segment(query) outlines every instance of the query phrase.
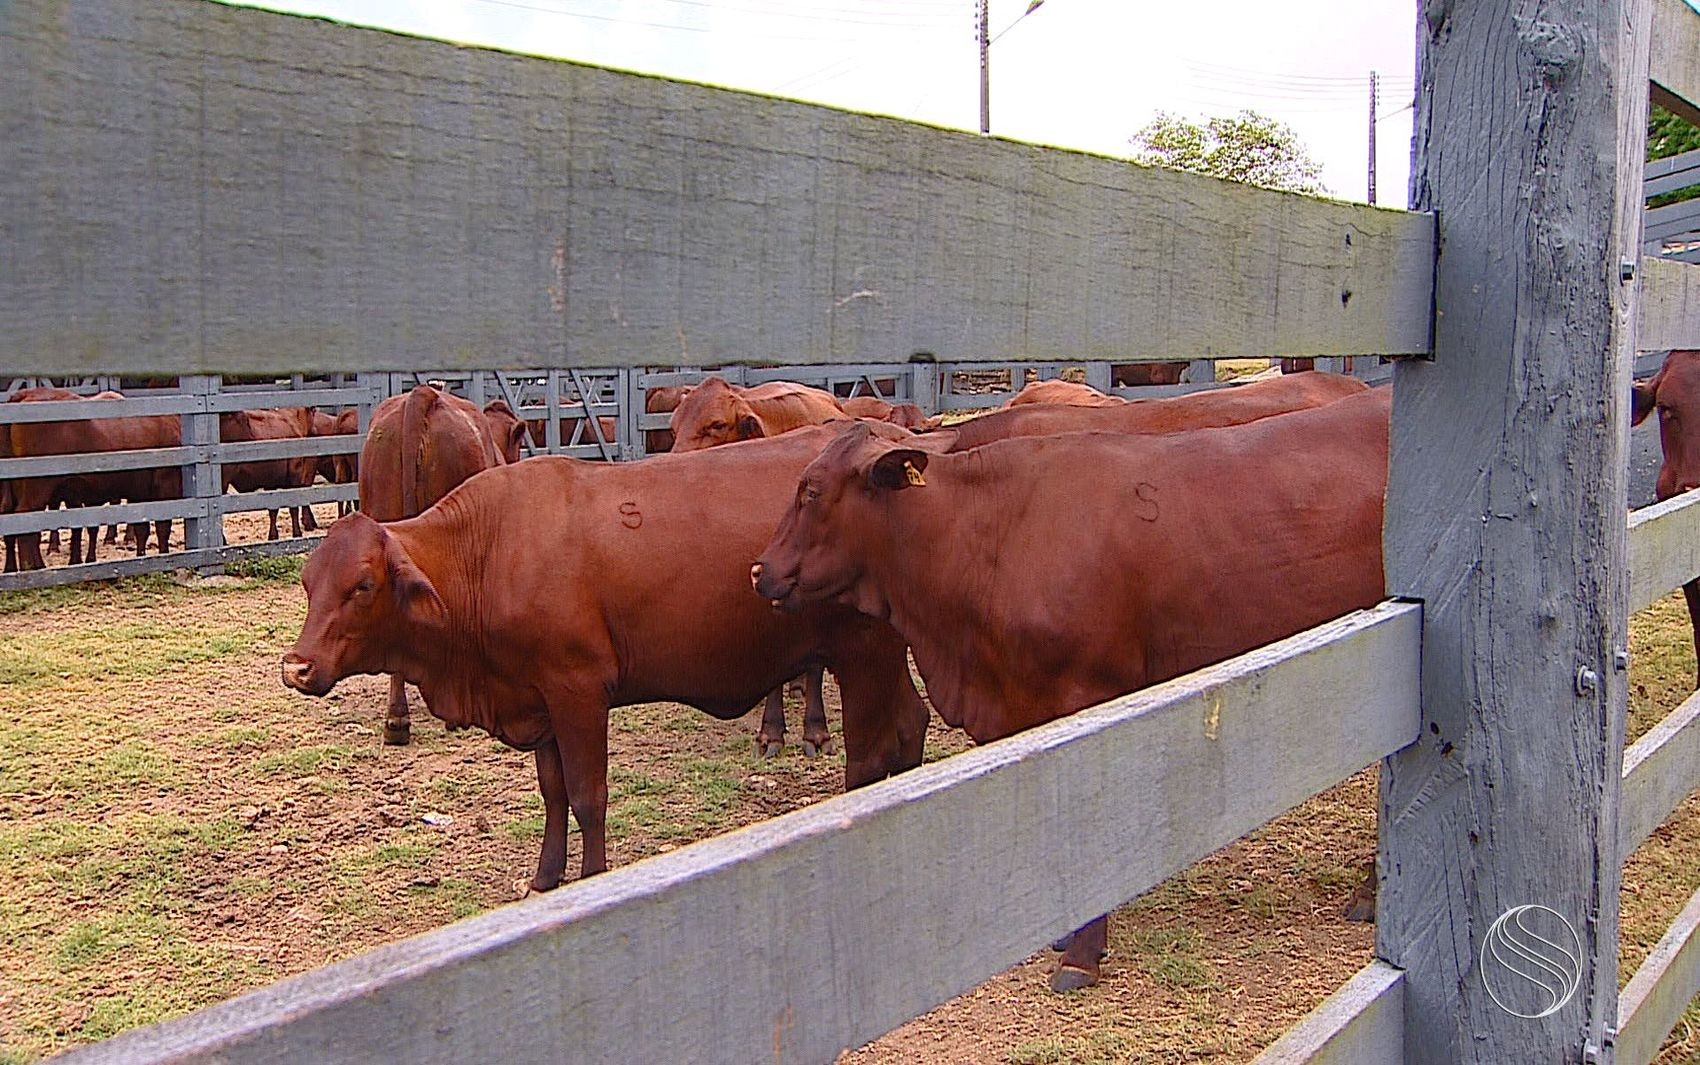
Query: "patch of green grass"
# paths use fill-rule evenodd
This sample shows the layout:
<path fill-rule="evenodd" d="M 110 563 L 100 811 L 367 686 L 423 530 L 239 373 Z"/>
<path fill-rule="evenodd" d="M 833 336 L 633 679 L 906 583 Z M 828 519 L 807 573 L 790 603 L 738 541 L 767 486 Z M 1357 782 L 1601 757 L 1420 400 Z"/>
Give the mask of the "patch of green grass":
<path fill-rule="evenodd" d="M 1025 1041 L 1016 1045 L 1007 1056 L 1007 1061 L 1014 1065 L 1058 1065 L 1068 1060 L 1068 1046 L 1061 1037 L 1052 1035 Z"/>
<path fill-rule="evenodd" d="M 486 908 L 479 897 L 477 885 L 467 880 L 455 878 L 443 878 L 439 883 L 428 885 L 409 885 L 408 894 L 415 899 L 426 902 L 445 913 L 451 919 L 456 920 L 482 912 Z"/>
<path fill-rule="evenodd" d="M 253 627 L 175 624 L 139 616 L 137 620 L 102 627 L 46 632 L 37 631 L 0 637 L 0 685 L 41 686 L 62 681 L 151 676 L 165 669 L 213 661 L 246 649 L 277 626 L 260 624 Z"/>
<path fill-rule="evenodd" d="M 36 1060 L 36 1056 L 25 1051 L 0 1045 L 0 1065 L 30 1065 Z"/>
<path fill-rule="evenodd" d="M 1188 928 L 1160 926 L 1136 926 L 1125 936 L 1125 944 L 1134 953 L 1138 966 L 1159 983 L 1171 989 L 1202 989 L 1216 986 L 1217 976 L 1214 965 L 1199 955 L 1196 937 Z"/>
<path fill-rule="evenodd" d="M 79 922 L 59 937 L 55 950 L 55 960 L 61 969 L 76 968 L 100 959 L 116 951 L 121 946 L 101 922 Z"/>
<path fill-rule="evenodd" d="M 270 730 L 263 727 L 248 725 L 237 725 L 221 730 L 213 735 L 201 734 L 192 737 L 191 742 L 198 746 L 215 746 L 230 750 L 255 750 L 263 748 L 270 741 L 271 735 Z"/>
<path fill-rule="evenodd" d="M 227 563 L 225 567 L 226 574 L 264 584 L 294 583 L 299 581 L 306 558 L 305 554 L 267 557 L 256 556 Z"/>
<path fill-rule="evenodd" d="M 508 822 L 502 826 L 502 832 L 510 838 L 518 842 L 536 842 L 541 840 L 544 834 L 545 818 L 541 813 L 524 817 Z"/>
<path fill-rule="evenodd" d="M 275 775 L 304 776 L 330 770 L 340 770 L 356 757 L 354 749 L 345 745 L 313 745 L 263 755 L 254 762 L 254 770 L 263 775 Z"/>
<path fill-rule="evenodd" d="M 338 859 L 336 864 L 350 870 L 366 870 L 383 869 L 392 870 L 415 869 L 424 865 L 437 851 L 437 844 L 416 840 L 408 840 L 382 843 Z"/>

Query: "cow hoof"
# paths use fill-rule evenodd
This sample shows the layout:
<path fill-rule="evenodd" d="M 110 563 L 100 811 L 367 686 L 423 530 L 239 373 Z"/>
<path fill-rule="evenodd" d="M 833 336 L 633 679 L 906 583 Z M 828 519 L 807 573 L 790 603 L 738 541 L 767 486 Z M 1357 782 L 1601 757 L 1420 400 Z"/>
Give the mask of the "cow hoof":
<path fill-rule="evenodd" d="M 1067 950 L 1073 939 L 1074 933 L 1071 932 L 1059 938 L 1051 943 L 1051 949 L 1056 952 L 1061 953 Z"/>
<path fill-rule="evenodd" d="M 806 758 L 810 759 L 814 759 L 827 752 L 827 744 L 824 743 L 820 744 L 808 739 L 804 739 L 802 743 L 803 750 Z"/>
<path fill-rule="evenodd" d="M 1053 974 L 1050 980 L 1050 989 L 1057 993 L 1064 993 L 1095 985 L 1099 981 L 1095 974 L 1071 965 L 1061 965 Z"/>
<path fill-rule="evenodd" d="M 764 742 L 758 739 L 757 743 L 759 757 L 766 759 L 772 759 L 779 756 L 783 748 L 782 742 L 772 741 Z"/>
<path fill-rule="evenodd" d="M 410 724 L 406 722 L 398 723 L 386 722 L 383 731 L 383 744 L 393 746 L 407 746 L 410 742 Z"/>

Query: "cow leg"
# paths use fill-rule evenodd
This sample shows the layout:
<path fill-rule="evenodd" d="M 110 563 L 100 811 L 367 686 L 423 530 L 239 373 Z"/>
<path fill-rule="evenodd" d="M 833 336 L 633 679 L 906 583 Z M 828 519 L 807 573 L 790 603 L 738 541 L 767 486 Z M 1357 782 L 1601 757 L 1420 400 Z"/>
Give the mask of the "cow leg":
<path fill-rule="evenodd" d="M 784 702 L 784 684 L 768 693 L 756 742 L 758 757 L 771 758 L 778 756 L 784 745 L 785 725 Z"/>
<path fill-rule="evenodd" d="M 567 858 L 569 801 L 560 753 L 556 743 L 552 739 L 534 752 L 540 793 L 544 802 L 545 820 L 542 846 L 536 873 L 530 884 L 531 890 L 541 892 L 551 890 L 559 885 L 564 876 Z"/>
<path fill-rule="evenodd" d="M 319 527 L 312 509 L 309 505 L 308 507 L 297 508 L 300 515 L 301 524 L 303 529 L 310 532 L 317 531 Z"/>
<path fill-rule="evenodd" d="M 119 541 L 119 523 L 107 524 L 105 536 L 105 542 L 109 545 L 116 545 Z"/>
<path fill-rule="evenodd" d="M 275 541 L 279 539 L 278 512 L 276 509 L 271 509 L 269 515 L 268 540 Z"/>
<path fill-rule="evenodd" d="M 68 536 L 70 544 L 69 564 L 77 565 L 82 563 L 82 529 L 74 527 L 68 530 Z"/>
<path fill-rule="evenodd" d="M 45 561 L 42 555 L 40 533 L 20 534 L 18 539 L 20 568 L 24 570 L 37 570 L 45 568 Z"/>
<path fill-rule="evenodd" d="M 61 534 L 59 529 L 52 529 L 49 534 L 48 544 L 46 549 L 48 554 L 57 554 L 62 550 Z"/>
<path fill-rule="evenodd" d="M 148 536 L 148 527 L 146 523 L 130 523 L 128 527 L 131 541 L 136 557 L 142 557 L 145 553 Z"/>
<path fill-rule="evenodd" d="M 831 753 L 831 737 L 827 722 L 824 704 L 823 685 L 824 667 L 812 667 L 801 677 L 805 707 L 805 714 L 803 732 L 803 746 L 805 755 L 810 758 Z"/>
<path fill-rule="evenodd" d="M 399 675 L 392 674 L 390 678 L 390 690 L 383 732 L 383 741 L 385 745 L 406 746 L 410 740 L 410 727 L 409 710 L 404 679 Z"/>
<path fill-rule="evenodd" d="M 19 537 L 15 535 L 9 535 L 4 537 L 5 550 L 4 572 L 18 572 L 18 543 Z"/>
<path fill-rule="evenodd" d="M 866 632 L 835 647 L 832 669 L 838 681 L 842 708 L 842 731 L 846 757 L 845 786 L 847 791 L 918 766 L 921 762 L 929 712 L 910 680 L 905 646 L 902 639 L 888 629 L 883 632 Z"/>
<path fill-rule="evenodd" d="M 1074 932 L 1050 980 L 1050 988 L 1056 992 L 1064 992 L 1094 985 L 1099 982 L 1101 961 L 1107 950 L 1108 917 L 1100 916 Z"/>
<path fill-rule="evenodd" d="M 97 561 L 97 545 L 101 528 L 97 525 L 85 530 L 86 546 L 86 561 L 90 563 Z"/>
<path fill-rule="evenodd" d="M 1697 687 L 1700 687 L 1700 578 L 1683 584 L 1683 590 L 1690 618 L 1697 658 Z"/>
<path fill-rule="evenodd" d="M 300 516 L 300 508 L 291 507 L 286 508 L 288 512 L 292 531 L 292 538 L 300 538 L 302 534 L 302 526 Z"/>
<path fill-rule="evenodd" d="M 154 526 L 157 539 L 157 552 L 162 555 L 169 552 L 171 522 L 168 518 L 164 520 L 156 521 Z M 138 555 L 145 546 L 145 525 L 142 526 L 143 534 L 138 538 L 143 542 L 138 547 Z"/>
<path fill-rule="evenodd" d="M 569 806 L 581 829 L 583 850 L 581 879 L 606 870 L 607 743 L 608 715 L 606 706 L 599 696 L 588 697 L 574 693 L 553 692 L 548 695 L 549 711 L 562 766 Z"/>

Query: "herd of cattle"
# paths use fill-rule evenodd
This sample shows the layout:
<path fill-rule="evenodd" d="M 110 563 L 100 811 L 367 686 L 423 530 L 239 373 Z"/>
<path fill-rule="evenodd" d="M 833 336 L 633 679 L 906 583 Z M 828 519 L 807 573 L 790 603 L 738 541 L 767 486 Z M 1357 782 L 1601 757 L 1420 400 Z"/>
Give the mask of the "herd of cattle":
<path fill-rule="evenodd" d="M 1383 598 L 1381 531 L 1392 389 L 1308 371 L 1174 398 L 1127 401 L 1059 380 L 1031 384 L 1004 409 L 946 428 L 911 406 L 852 399 L 784 381 L 745 389 L 712 377 L 694 388 L 652 391 L 648 410 L 673 412 L 667 436 L 647 443 L 668 453 L 640 463 L 608 464 L 549 457 L 519 461 L 524 434 L 543 435 L 499 401 L 483 408 L 425 385 L 376 409 L 356 467 L 318 469 L 331 479 L 357 476 L 361 509 L 336 521 L 304 566 L 308 616 L 280 668 L 287 687 L 320 697 L 350 674 L 390 674 L 385 742 L 408 742 L 407 681 L 450 729 L 476 727 L 534 757 L 546 824 L 532 889 L 551 890 L 566 876 L 569 809 L 583 830 L 582 877 L 605 869 L 609 710 L 626 704 L 672 700 L 730 720 L 767 701 L 757 744 L 770 755 L 784 742 L 783 685 L 806 678 L 805 747 L 813 754 L 828 742 L 820 671 L 833 670 L 841 693 L 847 789 L 920 765 L 929 712 L 985 743 L 1285 637 Z M 1656 378 L 1635 384 L 1634 421 L 1659 410 L 1665 456 L 1659 498 L 1700 485 L 1700 441 L 1685 438 L 1683 424 L 1700 424 L 1700 352 L 1673 352 Z M 1097 982 L 1108 926 L 1101 917 L 1071 935 L 1050 983 L 1060 991 Z M 17 481 L 7 502 L 17 508 L 42 502 Z M 158 440 L 128 446 L 166 446 L 178 419 L 159 418 Z M 122 494 L 134 500 L 166 486 L 128 484 Z M 34 452 L 14 424 L 10 454 Z M 911 680 L 910 656 L 928 691 L 924 702 Z M 1684 589 L 1700 619 L 1700 582 Z"/>

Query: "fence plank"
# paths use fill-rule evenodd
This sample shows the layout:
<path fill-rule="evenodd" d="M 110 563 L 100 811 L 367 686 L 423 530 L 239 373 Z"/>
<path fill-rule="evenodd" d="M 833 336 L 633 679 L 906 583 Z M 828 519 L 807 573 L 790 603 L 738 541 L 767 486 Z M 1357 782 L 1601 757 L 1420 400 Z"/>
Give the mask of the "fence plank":
<path fill-rule="evenodd" d="M 575 1061 L 827 1061 L 995 974 L 1070 928 L 1145 889 L 1415 737 L 1418 607 L 1389 602 L 1194 674 L 843 796 L 339 963 L 173 1022 L 128 1033 L 65 1061 L 553 1060 L 569 1045 Z"/>
<path fill-rule="evenodd" d="M 1631 512 L 1628 519 L 1629 607 L 1631 612 L 1643 609 L 1700 574 L 1700 490 L 1686 493 Z"/>
<path fill-rule="evenodd" d="M 306 553 L 323 537 L 313 536 L 241 545 L 231 545 L 210 549 L 171 552 L 165 555 L 151 554 L 141 557 L 129 557 L 88 564 L 0 574 L 0 593 L 43 588 L 90 581 L 134 576 L 151 573 L 216 566 L 243 559 Z"/>
<path fill-rule="evenodd" d="M 1362 970 L 1255 1059 L 1252 1065 L 1403 1065 L 1404 1021 L 1402 971 L 1376 960 Z"/>
<path fill-rule="evenodd" d="M 1693 790 L 1700 788 L 1700 693 L 1692 695 L 1625 752 L 1619 823 L 1619 857 L 1626 860 Z"/>
<path fill-rule="evenodd" d="M 1647 163 L 1644 173 L 1643 195 L 1649 198 L 1667 192 L 1674 191 L 1700 183 L 1700 150 L 1693 150 Z"/>
<path fill-rule="evenodd" d="M 1643 257 L 1639 268 L 1640 286 L 1640 320 L 1638 346 L 1641 350 L 1700 349 L 1700 265 L 1665 258 Z"/>
<path fill-rule="evenodd" d="M 0 535 L 23 534 L 75 527 L 89 527 L 99 524 L 118 524 L 150 521 L 183 519 L 199 515 L 203 510 L 202 501 L 194 499 L 176 499 L 156 502 L 113 504 L 94 506 L 0 514 Z"/>
<path fill-rule="evenodd" d="M 310 487 L 254 491 L 217 496 L 212 502 L 212 510 L 221 514 L 311 505 L 342 500 L 358 500 L 358 484 L 345 484 L 321 484 Z"/>
<path fill-rule="evenodd" d="M 1434 361 L 1404 360 L 1397 364 L 1384 542 L 1388 592 L 1424 601 L 1422 740 L 1383 765 L 1381 787 L 1377 956 L 1405 971 L 1405 1060 L 1412 1065 L 1575 1061 L 1585 1047 L 1609 1060 L 1609 1030 L 1616 1017 L 1618 916 L 1617 808 L 1628 687 L 1614 657 L 1626 646 L 1626 462 L 1629 367 L 1635 351 L 1635 290 L 1612 268 L 1638 232 L 1643 172 L 1650 0 L 1560 0 L 1523 19 L 1494 4 L 1425 4 L 1420 19 L 1412 199 L 1439 214 Z M 1572 923 L 1581 949 L 1576 986 L 1550 1015 L 1523 1020 L 1498 1005 L 1478 959 L 1496 918 L 1522 904 L 1544 905 Z M 1531 986 L 1496 970 L 1504 994 L 1527 995 Z"/>
<path fill-rule="evenodd" d="M 1696 892 L 1622 991 L 1616 1041 L 1618 1065 L 1646 1065 L 1654 1059 L 1662 1043 L 1691 1000 L 1700 992 L 1700 892 Z"/>
<path fill-rule="evenodd" d="M 1430 217 L 1285 194 L 1107 159 L 761 96 L 194 0 L 13 0 L 0 8 L 0 98 L 13 102 L 0 152 L 0 197 L 14 237 L 0 266 L 0 332 L 16 374 L 79 366 L 160 374 L 218 370 L 482 367 L 514 358 L 564 367 L 620 367 L 672 362 L 879 362 L 930 350 L 942 357 L 1071 360 L 1427 352 L 1434 231 Z"/>
<path fill-rule="evenodd" d="M 1654 0 L 1653 26 L 1649 67 L 1653 101 L 1682 117 L 1691 124 L 1700 125 L 1700 14 L 1681 0 Z"/>
<path fill-rule="evenodd" d="M 0 459 L 0 480 L 62 475 L 77 473 L 83 474 L 178 466 L 197 461 L 205 449 L 197 447 L 181 446 L 151 449 L 112 451 Z"/>

